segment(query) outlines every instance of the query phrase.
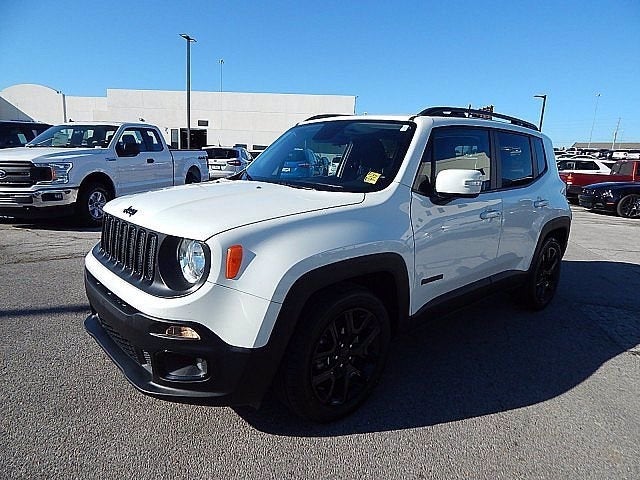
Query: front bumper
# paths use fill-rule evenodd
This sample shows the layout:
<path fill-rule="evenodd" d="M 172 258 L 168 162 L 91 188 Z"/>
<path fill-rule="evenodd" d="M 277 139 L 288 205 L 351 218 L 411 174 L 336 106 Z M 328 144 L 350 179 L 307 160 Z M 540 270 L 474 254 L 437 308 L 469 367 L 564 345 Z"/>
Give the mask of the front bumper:
<path fill-rule="evenodd" d="M 39 218 L 73 213 L 78 193 L 78 188 L 50 188 L 52 189 L 29 190 L 9 190 L 5 189 L 0 191 L 0 215 L 5 215 L 22 218 Z"/>
<path fill-rule="evenodd" d="M 579 205 L 590 210 L 594 210 L 612 212 L 616 212 L 616 204 L 614 200 L 610 197 L 602 197 L 601 195 L 588 192 L 582 192 L 578 197 Z"/>
<path fill-rule="evenodd" d="M 249 405 L 258 406 L 271 381 L 272 375 L 267 374 L 274 370 L 273 359 L 268 346 L 253 349 L 232 346 L 227 344 L 207 328 L 195 322 L 169 321 L 148 316 L 136 310 L 119 299 L 87 271 L 85 271 L 85 288 L 93 312 L 85 321 L 85 328 L 122 371 L 131 384 L 143 393 L 162 399 L 188 403 L 199 403 L 222 406 Z M 199 378 L 186 380 L 169 373 L 175 370 L 168 359 L 177 357 L 197 359 L 206 361 L 206 374 Z M 170 326 L 183 326 L 193 328 L 200 336 L 200 340 L 172 339 L 158 336 Z"/>
<path fill-rule="evenodd" d="M 569 199 L 573 200 L 577 200 L 579 196 L 582 192 L 583 188 L 582 186 L 572 185 L 567 185 L 566 193 L 566 197 Z"/>

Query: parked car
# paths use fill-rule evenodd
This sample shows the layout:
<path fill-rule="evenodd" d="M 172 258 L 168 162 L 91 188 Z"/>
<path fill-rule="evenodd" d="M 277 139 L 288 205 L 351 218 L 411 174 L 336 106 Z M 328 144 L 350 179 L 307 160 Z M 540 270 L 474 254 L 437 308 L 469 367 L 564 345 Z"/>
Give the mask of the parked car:
<path fill-rule="evenodd" d="M 202 149 L 207 153 L 209 177 L 211 179 L 224 178 L 239 172 L 245 169 L 253 159 L 252 155 L 243 147 L 231 147 L 207 146 Z"/>
<path fill-rule="evenodd" d="M 559 172 L 568 173 L 584 173 L 609 174 L 615 161 L 601 160 L 593 158 L 573 157 L 574 158 L 560 160 L 557 164 Z"/>
<path fill-rule="evenodd" d="M 0 149 L 20 147 L 23 146 L 34 139 L 38 135 L 48 129 L 51 125 L 39 122 L 19 121 L 0 121 Z"/>
<path fill-rule="evenodd" d="M 75 215 L 82 224 L 95 226 L 101 224 L 104 204 L 115 197 L 175 185 L 198 182 L 207 179 L 206 158 L 202 151 L 170 151 L 156 126 L 140 123 L 71 123 L 51 127 L 23 147 L 0 150 L 0 214 L 20 218 L 37 218 L 67 215 Z"/>
<path fill-rule="evenodd" d="M 571 214 L 555 164 L 552 142 L 532 124 L 509 116 L 454 107 L 440 107 L 405 116 L 326 116 L 298 123 L 284 134 L 243 171 L 222 182 L 150 192 L 109 202 L 101 241 L 86 256 L 85 284 L 91 311 L 84 326 L 138 390 L 159 398 L 223 405 L 258 405 L 271 384 L 294 414 L 319 422 L 333 421 L 353 411 L 367 398 L 382 374 L 393 334 L 496 290 L 510 289 L 525 308 L 541 310 L 552 301 L 560 279 L 561 260 L 568 243 Z M 282 176 L 290 162 L 311 163 L 312 157 L 339 157 L 340 162 L 335 175 Z M 132 230 L 149 241 L 140 241 L 126 233 Z"/>
<path fill-rule="evenodd" d="M 328 161 L 326 166 L 314 151 L 308 148 L 297 148 L 290 151 L 281 168 L 281 178 L 301 178 L 318 176 L 327 174 L 328 168 Z"/>
<path fill-rule="evenodd" d="M 627 218 L 640 218 L 640 183 L 636 182 L 605 182 L 588 185 L 584 187 L 582 192 L 579 196 L 579 204 L 588 209 L 615 213 L 619 216 Z"/>
<path fill-rule="evenodd" d="M 566 196 L 571 203 L 578 204 L 578 197 L 584 186 L 601 182 L 640 182 L 640 160 L 624 160 L 618 161 L 613 164 L 609 173 L 597 174 L 598 173 L 559 172 L 560 178 L 566 183 Z"/>

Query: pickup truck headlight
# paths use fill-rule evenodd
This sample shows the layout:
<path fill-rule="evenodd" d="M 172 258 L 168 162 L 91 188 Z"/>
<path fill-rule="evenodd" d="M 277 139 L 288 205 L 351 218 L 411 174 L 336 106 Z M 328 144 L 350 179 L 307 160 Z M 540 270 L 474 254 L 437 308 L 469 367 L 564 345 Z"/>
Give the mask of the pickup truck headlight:
<path fill-rule="evenodd" d="M 50 183 L 55 185 L 56 184 L 65 184 L 69 182 L 69 173 L 73 166 L 73 164 L 69 162 L 60 163 L 56 162 L 57 163 L 49 163 L 48 165 L 51 169 L 51 179 Z"/>
<path fill-rule="evenodd" d="M 198 241 L 186 239 L 182 239 L 179 244 L 177 253 L 179 266 L 182 274 L 184 278 L 189 284 L 194 285 L 200 281 L 205 271 L 206 265 L 206 257 L 204 247 L 202 243 Z"/>

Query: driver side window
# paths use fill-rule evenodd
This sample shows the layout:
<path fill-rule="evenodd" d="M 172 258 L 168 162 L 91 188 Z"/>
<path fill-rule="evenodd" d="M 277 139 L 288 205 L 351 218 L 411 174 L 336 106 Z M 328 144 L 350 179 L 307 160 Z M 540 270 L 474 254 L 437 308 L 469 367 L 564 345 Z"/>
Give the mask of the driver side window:
<path fill-rule="evenodd" d="M 436 176 L 442 171 L 448 169 L 466 169 L 479 171 L 482 175 L 483 182 L 481 191 L 489 191 L 491 184 L 491 161 L 489 131 L 483 128 L 453 127 L 433 128 L 427 149 L 421 163 L 414 185 L 414 190 L 424 193 L 428 193 L 430 188 L 426 185 L 435 185 Z"/>

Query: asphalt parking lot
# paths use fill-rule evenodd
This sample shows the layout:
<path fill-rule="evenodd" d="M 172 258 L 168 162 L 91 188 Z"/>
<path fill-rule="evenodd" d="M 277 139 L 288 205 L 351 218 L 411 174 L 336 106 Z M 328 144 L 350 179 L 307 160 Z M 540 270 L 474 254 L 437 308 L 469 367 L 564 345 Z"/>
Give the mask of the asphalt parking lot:
<path fill-rule="evenodd" d="M 78 229 L 67 222 L 19 223 L 0 219 L 0 461 L 0 478 L 492 478 L 591 478 L 640 479 L 640 221 L 587 212 L 576 206 L 569 247 L 564 259 L 561 286 L 550 308 L 536 315 L 516 309 L 507 295 L 497 295 L 396 338 L 383 380 L 368 402 L 347 420 L 329 425 L 310 425 L 291 417 L 277 402 L 268 400 L 260 411 L 175 404 L 149 398 L 135 391 L 83 328 L 89 309 L 82 286 L 83 256 L 99 238 L 99 231 Z"/>

